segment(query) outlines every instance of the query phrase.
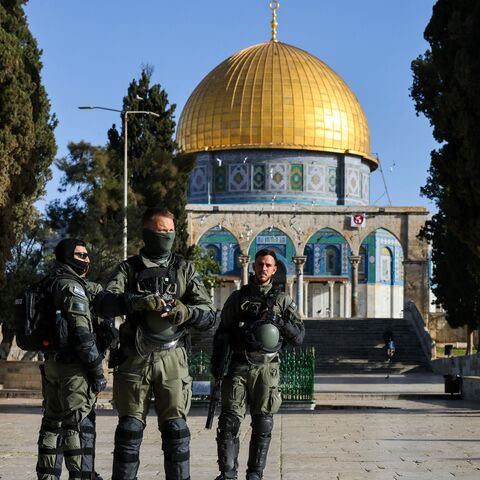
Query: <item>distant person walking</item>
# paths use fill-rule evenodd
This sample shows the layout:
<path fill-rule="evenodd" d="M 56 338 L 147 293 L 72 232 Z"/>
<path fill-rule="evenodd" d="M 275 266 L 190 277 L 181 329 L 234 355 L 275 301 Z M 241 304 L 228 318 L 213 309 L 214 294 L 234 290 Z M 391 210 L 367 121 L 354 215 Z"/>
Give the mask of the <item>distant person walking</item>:
<path fill-rule="evenodd" d="M 395 355 L 396 346 L 395 344 L 393 332 L 389 329 L 384 332 L 384 336 L 386 360 L 388 363 L 388 367 L 387 367 L 389 370 L 386 377 L 388 379 L 390 375 L 389 374 L 394 355 Z"/>

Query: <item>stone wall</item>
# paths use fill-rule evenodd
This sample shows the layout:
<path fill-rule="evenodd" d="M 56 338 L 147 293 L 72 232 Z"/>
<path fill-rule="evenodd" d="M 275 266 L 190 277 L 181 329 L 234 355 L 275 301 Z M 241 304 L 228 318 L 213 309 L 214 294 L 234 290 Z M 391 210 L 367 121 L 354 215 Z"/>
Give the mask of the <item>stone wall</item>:
<path fill-rule="evenodd" d="M 436 373 L 443 374 L 473 376 L 480 376 L 480 354 L 474 354 L 476 355 L 471 355 L 455 357 L 441 358 L 432 360 L 431 364 L 433 369 Z"/>
<path fill-rule="evenodd" d="M 444 312 L 433 312 L 435 313 L 430 313 L 428 323 L 428 329 L 433 340 L 438 344 L 444 344 L 467 343 L 467 327 L 451 328 L 446 320 Z M 478 345 L 478 330 L 474 334 L 474 345 Z"/>
<path fill-rule="evenodd" d="M 480 354 L 466 356 L 445 358 L 433 360 L 431 361 L 431 365 L 435 373 L 438 373 L 444 375 L 458 375 L 462 376 L 462 398 L 469 401 L 480 402 Z"/>
<path fill-rule="evenodd" d="M 39 370 L 39 366 L 43 362 L 35 361 L 18 361 L 10 360 L 8 361 L 0 361 L 0 382 L 5 390 L 41 390 L 41 375 Z M 113 383 L 113 376 L 112 371 L 108 371 L 106 361 L 104 361 L 104 373 L 107 379 L 108 385 L 110 388 Z"/>

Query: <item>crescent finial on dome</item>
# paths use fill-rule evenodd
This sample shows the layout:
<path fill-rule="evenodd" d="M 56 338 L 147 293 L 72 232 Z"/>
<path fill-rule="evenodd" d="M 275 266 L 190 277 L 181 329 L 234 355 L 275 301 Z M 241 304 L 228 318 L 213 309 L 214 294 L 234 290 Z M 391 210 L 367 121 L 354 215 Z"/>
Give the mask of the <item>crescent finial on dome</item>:
<path fill-rule="evenodd" d="M 277 42 L 277 25 L 278 27 L 277 19 L 277 15 L 276 11 L 279 9 L 280 5 L 279 1 L 275 0 L 269 2 L 269 7 L 272 11 L 272 22 L 271 20 L 272 34 L 271 41 L 276 42 Z"/>

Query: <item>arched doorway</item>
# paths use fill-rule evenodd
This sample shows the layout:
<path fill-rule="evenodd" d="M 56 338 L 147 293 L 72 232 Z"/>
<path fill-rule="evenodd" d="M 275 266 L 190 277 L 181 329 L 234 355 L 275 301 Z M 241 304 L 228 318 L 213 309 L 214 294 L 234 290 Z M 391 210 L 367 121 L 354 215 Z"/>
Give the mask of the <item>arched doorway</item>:
<path fill-rule="evenodd" d="M 314 233 L 307 242 L 304 249 L 304 254 L 307 258 L 304 274 L 304 295 L 307 300 L 304 306 L 306 315 L 312 318 L 320 318 L 343 317 L 348 316 L 350 303 L 349 298 L 349 285 L 350 265 L 348 259 L 350 255 L 350 246 L 342 234 L 330 228 L 324 228 Z"/>
<path fill-rule="evenodd" d="M 379 228 L 368 235 L 362 242 L 360 250 L 359 279 L 358 295 L 359 299 L 359 312 L 361 316 L 376 318 L 403 318 L 404 283 L 403 276 L 403 249 L 397 238 L 386 229 Z"/>

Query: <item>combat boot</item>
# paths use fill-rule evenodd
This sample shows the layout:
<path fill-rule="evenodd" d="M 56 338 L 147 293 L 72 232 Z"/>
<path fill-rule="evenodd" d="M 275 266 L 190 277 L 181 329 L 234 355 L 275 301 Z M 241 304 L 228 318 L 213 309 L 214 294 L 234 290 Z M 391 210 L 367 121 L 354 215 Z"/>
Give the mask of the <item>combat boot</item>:
<path fill-rule="evenodd" d="M 263 476 L 263 474 L 255 473 L 247 473 L 246 480 L 262 480 Z"/>
<path fill-rule="evenodd" d="M 217 478 L 216 476 L 215 480 L 237 480 L 237 476 L 236 473 L 234 477 L 229 477 L 225 476 L 225 474 L 221 473 Z"/>

